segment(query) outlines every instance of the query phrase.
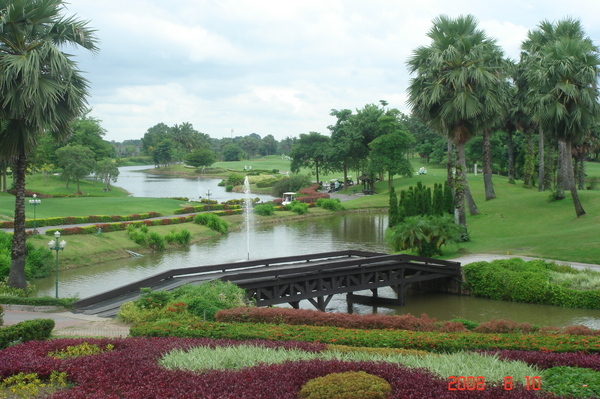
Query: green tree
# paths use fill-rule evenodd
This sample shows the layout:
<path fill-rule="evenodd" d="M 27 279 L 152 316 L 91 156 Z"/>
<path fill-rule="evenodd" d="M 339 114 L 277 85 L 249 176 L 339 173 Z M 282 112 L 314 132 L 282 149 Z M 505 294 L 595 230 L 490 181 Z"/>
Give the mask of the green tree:
<path fill-rule="evenodd" d="M 298 173 L 302 167 L 310 168 L 315 170 L 316 179 L 319 183 L 319 169 L 326 166 L 327 158 L 329 151 L 330 138 L 314 131 L 308 134 L 300 134 L 300 138 L 293 147 L 290 156 L 292 160 L 290 168 L 293 173 Z"/>
<path fill-rule="evenodd" d="M 399 216 L 398 199 L 395 190 L 394 186 L 391 186 L 389 194 L 389 199 L 388 222 L 388 227 L 394 227 L 399 221 Z"/>
<path fill-rule="evenodd" d="M 79 145 L 68 145 L 57 150 L 58 165 L 63 169 L 62 176 L 67 182 L 66 187 L 68 188 L 70 180 L 74 180 L 77 184 L 77 192 L 81 194 L 80 185 L 80 180 L 87 176 L 95 170 L 96 163 L 94 157 L 94 153 L 89 148 Z"/>
<path fill-rule="evenodd" d="M 152 153 L 153 163 L 158 167 L 162 166 L 166 166 L 170 164 L 174 161 L 175 154 L 174 143 L 171 139 L 165 138 L 157 144 Z"/>
<path fill-rule="evenodd" d="M 433 20 L 433 26 L 428 35 L 431 39 L 431 45 L 417 48 L 407 64 L 410 72 L 417 75 L 411 80 L 408 90 L 409 103 L 415 115 L 428 122 L 433 129 L 451 138 L 457 149 L 457 175 L 455 181 L 455 195 L 458 223 L 466 227 L 466 216 L 464 210 L 465 196 L 472 215 L 479 213 L 474 203 L 469 200 L 470 190 L 466 176 L 465 143 L 485 127 L 491 121 L 497 120 L 502 113 L 506 102 L 506 94 L 503 73 L 504 62 L 502 58 L 502 52 L 493 39 L 488 38 L 482 30 L 477 29 L 477 21 L 471 14 L 453 19 L 442 15 Z"/>
<path fill-rule="evenodd" d="M 239 161 L 241 160 L 246 156 L 243 150 L 238 144 L 230 143 L 225 145 L 222 149 L 221 153 L 224 161 Z"/>
<path fill-rule="evenodd" d="M 207 167 L 211 165 L 216 162 L 216 155 L 210 150 L 202 148 L 195 150 L 188 154 L 184 158 L 185 162 L 189 165 L 198 168 L 203 167 Z"/>
<path fill-rule="evenodd" d="M 412 177 L 414 171 L 410 162 L 407 157 L 410 147 L 414 140 L 410 133 L 405 129 L 396 118 L 388 115 L 385 115 L 380 118 L 380 124 L 388 124 L 387 128 L 390 132 L 379 136 L 369 143 L 371 151 L 369 159 L 371 169 L 378 171 L 383 170 L 388 172 L 389 177 L 388 182 L 388 188 L 392 188 L 393 177 L 396 173 L 408 177 Z"/>
<path fill-rule="evenodd" d="M 97 50 L 95 32 L 87 26 L 87 22 L 64 16 L 65 6 L 63 0 L 0 0 L 0 120 L 0 156 L 14 162 L 15 186 L 15 211 L 11 269 L 8 281 L 9 287 L 26 288 L 25 271 L 26 248 L 25 219 L 25 180 L 28 157 L 35 149 L 44 130 L 56 140 L 64 140 L 71 132 L 70 122 L 85 111 L 88 86 L 72 57 L 59 49 L 65 45 L 74 45 L 93 51 Z"/>
<path fill-rule="evenodd" d="M 96 176 L 100 178 L 105 185 L 105 191 L 111 191 L 111 186 L 110 182 L 116 182 L 119 175 L 119 170 L 115 161 L 108 158 L 106 158 L 96 162 L 95 168 L 95 172 Z"/>
<path fill-rule="evenodd" d="M 65 144 L 77 144 L 90 148 L 94 154 L 95 159 L 98 160 L 105 158 L 114 158 L 116 155 L 116 151 L 113 145 L 109 142 L 103 139 L 107 131 L 101 126 L 101 121 L 98 119 L 90 116 L 86 115 L 76 119 L 72 123 L 72 127 L 73 133 Z"/>
<path fill-rule="evenodd" d="M 554 23 L 546 21 L 541 22 L 538 31 L 530 32 L 528 41 L 523 44 L 523 48 L 529 52 L 527 59 L 529 67 L 527 73 L 531 83 L 530 94 L 532 117 L 548 135 L 558 140 L 560 163 L 564 183 L 557 185 L 558 190 L 570 189 L 577 217 L 586 213 L 581 204 L 574 178 L 572 159 L 572 144 L 587 136 L 597 121 L 600 111 L 598 100 L 597 80 L 600 69 L 599 49 L 586 34 L 580 22 L 570 18 Z"/>

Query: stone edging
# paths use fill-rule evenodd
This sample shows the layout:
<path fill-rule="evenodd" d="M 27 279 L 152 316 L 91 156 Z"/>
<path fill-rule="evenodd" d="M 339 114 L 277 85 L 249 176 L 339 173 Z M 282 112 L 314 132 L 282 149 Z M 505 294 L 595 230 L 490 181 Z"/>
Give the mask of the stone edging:
<path fill-rule="evenodd" d="M 39 312 L 56 312 L 66 310 L 62 307 L 58 306 L 41 306 L 29 305 L 7 304 L 0 304 L 4 310 L 20 311 Z"/>

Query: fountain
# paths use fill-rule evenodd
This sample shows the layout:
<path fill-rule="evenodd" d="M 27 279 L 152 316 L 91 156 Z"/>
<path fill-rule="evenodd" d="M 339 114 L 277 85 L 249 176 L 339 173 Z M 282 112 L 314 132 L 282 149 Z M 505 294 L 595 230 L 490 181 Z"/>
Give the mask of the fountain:
<path fill-rule="evenodd" d="M 244 218 L 246 234 L 247 248 L 247 260 L 250 260 L 250 237 L 251 231 L 253 210 L 252 209 L 252 201 L 250 197 L 250 185 L 249 180 L 247 175 L 244 180 L 244 192 L 245 196 L 244 199 Z"/>

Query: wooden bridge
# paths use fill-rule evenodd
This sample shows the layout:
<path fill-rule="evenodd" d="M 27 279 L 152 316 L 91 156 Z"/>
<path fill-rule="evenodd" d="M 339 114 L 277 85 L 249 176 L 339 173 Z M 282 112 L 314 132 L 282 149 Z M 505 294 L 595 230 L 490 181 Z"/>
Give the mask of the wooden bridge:
<path fill-rule="evenodd" d="M 461 279 L 460 263 L 400 254 L 389 255 L 380 253 L 348 250 L 343 251 L 274 258 L 197 267 L 175 269 L 90 297 L 82 299 L 74 303 L 74 311 L 108 317 L 115 316 L 123 303 L 137 299 L 141 295 L 140 289 L 146 287 L 156 290 L 171 290 L 185 284 L 199 284 L 216 279 L 232 282 L 245 289 L 250 299 L 254 300 L 257 306 L 266 306 L 287 303 L 296 308 L 301 300 L 307 300 L 318 309 L 324 311 L 334 294 L 347 293 L 349 301 L 398 305 L 404 305 L 406 291 L 412 284 L 442 279 Z M 397 294 L 397 299 L 378 298 L 377 288 L 391 286 Z M 372 290 L 373 296 L 355 295 L 355 291 Z"/>

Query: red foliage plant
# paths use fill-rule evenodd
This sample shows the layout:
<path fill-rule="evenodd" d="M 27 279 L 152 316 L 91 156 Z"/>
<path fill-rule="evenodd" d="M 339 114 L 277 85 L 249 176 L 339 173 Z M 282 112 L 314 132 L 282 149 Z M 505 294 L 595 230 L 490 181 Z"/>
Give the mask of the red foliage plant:
<path fill-rule="evenodd" d="M 294 325 L 305 325 L 369 329 L 393 329 L 417 331 L 437 331 L 436 321 L 423 314 L 420 318 L 414 316 L 410 314 L 394 316 L 370 314 L 364 315 L 341 313 L 329 313 L 312 310 L 304 310 L 281 308 L 239 308 L 220 310 L 216 315 L 216 321 L 223 322 L 269 323 L 274 324 L 282 323 Z"/>
<path fill-rule="evenodd" d="M 502 386 L 486 386 L 484 390 L 473 392 L 448 390 L 448 382 L 422 369 L 409 369 L 396 364 L 381 362 L 355 362 L 311 360 L 269 365 L 260 365 L 239 370 L 195 372 L 165 369 L 158 364 L 158 358 L 174 349 L 186 349 L 197 346 L 213 347 L 246 344 L 270 347 L 298 348 L 302 350 L 319 351 L 324 349 L 324 345 L 293 342 L 280 343 L 276 342 L 197 339 L 170 338 L 86 339 L 60 339 L 45 341 L 33 341 L 8 348 L 0 353 L 0 376 L 4 378 L 21 372 L 38 374 L 43 378 L 47 378 L 53 370 L 65 372 L 74 387 L 53 393 L 52 399 L 120 398 L 135 399 L 241 398 L 264 399 L 296 399 L 301 387 L 310 380 L 333 373 L 361 371 L 384 378 L 392 387 L 391 399 L 444 399 L 469 397 L 490 398 L 538 399 L 545 396 L 516 385 L 512 391 L 505 391 Z M 105 346 L 110 343 L 115 346 L 113 350 L 96 355 L 62 359 L 48 357 L 47 353 L 83 343 Z"/>

